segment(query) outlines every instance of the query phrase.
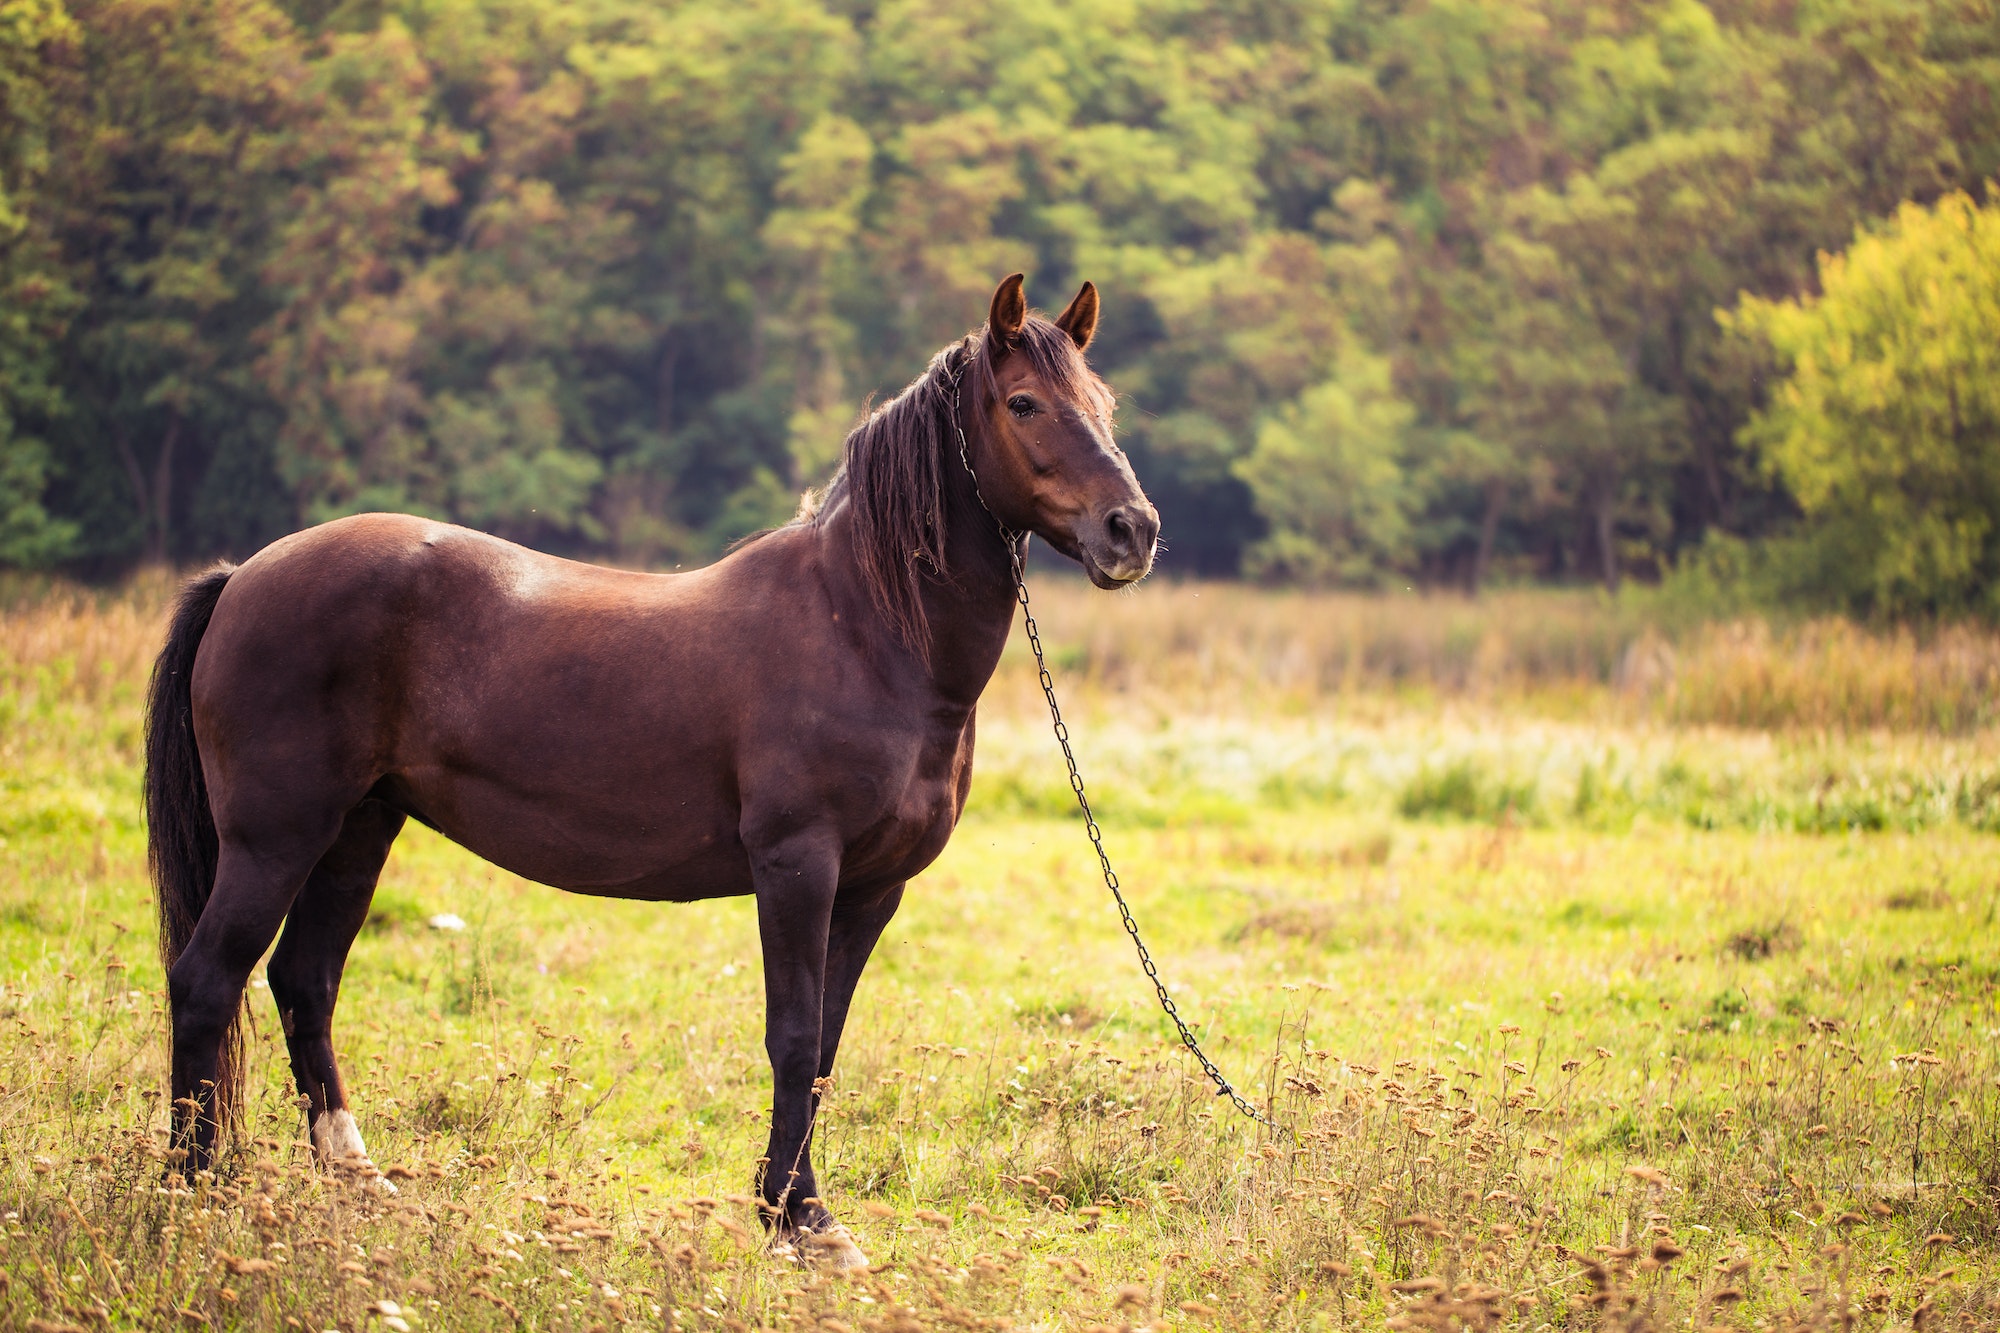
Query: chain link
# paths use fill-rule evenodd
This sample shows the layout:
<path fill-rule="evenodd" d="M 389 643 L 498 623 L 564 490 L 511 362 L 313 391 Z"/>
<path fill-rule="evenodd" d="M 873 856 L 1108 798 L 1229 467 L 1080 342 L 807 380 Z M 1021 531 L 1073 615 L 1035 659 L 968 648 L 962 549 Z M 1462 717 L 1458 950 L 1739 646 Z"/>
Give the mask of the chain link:
<path fill-rule="evenodd" d="M 1154 987 L 1160 1007 L 1174 1025 L 1182 1044 L 1195 1058 L 1219 1095 L 1228 1098 L 1240 1113 L 1268 1129 L 1290 1137 L 1290 1131 L 1271 1120 L 1233 1086 L 1204 1050 L 1180 1011 L 1145 944 L 1104 845 L 1101 829 L 1094 817 L 1055 691 L 1025 580 L 1024 555 L 1026 533 L 1010 530 L 985 501 L 969 457 L 969 447 L 960 417 L 959 382 L 963 362 L 958 370 L 945 372 L 951 387 L 951 411 L 962 463 L 973 484 L 975 496 L 992 517 L 1007 548 L 1016 597 L 1023 611 L 1026 633 L 1036 661 L 1040 685 L 1050 712 L 1054 733 L 1066 762 L 1070 787 L 1085 821 L 1085 829 L 1099 862 L 1104 882 L 1111 894 L 1146 975 Z"/>

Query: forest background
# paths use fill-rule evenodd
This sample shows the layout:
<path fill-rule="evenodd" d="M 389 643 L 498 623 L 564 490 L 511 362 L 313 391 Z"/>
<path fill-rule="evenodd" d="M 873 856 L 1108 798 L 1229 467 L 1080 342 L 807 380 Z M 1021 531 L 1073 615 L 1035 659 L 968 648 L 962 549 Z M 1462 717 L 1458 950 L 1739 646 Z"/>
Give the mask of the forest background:
<path fill-rule="evenodd" d="M 2000 11 L 1988 0 L 1043 0 L 985 6 L 886 0 L 0 0 L 0 562 L 108 578 L 141 563 L 244 553 L 296 526 L 370 508 L 432 513 L 549 549 L 659 567 L 709 559 L 735 536 L 789 516 L 799 491 L 831 473 L 846 425 L 979 317 L 996 278 L 1021 268 L 1047 307 L 1092 278 L 1108 304 L 1094 360 L 1120 394 L 1122 436 L 1166 520 L 1165 572 L 1355 586 L 1661 578 L 1863 615 L 1994 615 L 2000 599 L 2000 216 L 1984 186 L 2000 169 Z"/>

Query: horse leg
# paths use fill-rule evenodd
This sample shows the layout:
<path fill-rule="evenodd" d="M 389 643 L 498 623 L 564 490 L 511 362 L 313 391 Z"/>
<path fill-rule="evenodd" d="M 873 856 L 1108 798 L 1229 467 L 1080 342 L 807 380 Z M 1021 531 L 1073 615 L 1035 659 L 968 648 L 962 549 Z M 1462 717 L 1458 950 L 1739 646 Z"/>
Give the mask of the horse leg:
<path fill-rule="evenodd" d="M 898 883 L 871 901 L 856 904 L 836 903 L 830 922 L 822 1015 L 818 1076 L 821 1081 L 831 1078 L 847 1015 L 858 980 L 882 933 L 900 905 L 905 885 Z M 815 1195 L 808 1142 L 801 1180 L 806 1187 L 805 1198 Z"/>
<path fill-rule="evenodd" d="M 780 1235 L 797 1234 L 815 1256 L 841 1269 L 865 1266 L 865 1258 L 821 1205 L 803 1203 L 814 1191 L 807 1152 L 817 1096 L 814 1085 L 820 1068 L 829 943 L 838 875 L 838 848 L 831 840 L 796 835 L 762 853 L 753 852 L 753 868 L 766 984 L 767 1012 L 766 1046 L 773 1070 L 773 1102 L 770 1134 L 760 1193 Z"/>
<path fill-rule="evenodd" d="M 871 900 L 859 903 L 835 901 L 828 924 L 815 1085 L 808 1115 L 815 1117 L 821 1098 L 819 1089 L 832 1074 L 838 1046 L 855 987 L 875 944 L 900 903 L 904 885 L 898 884 Z M 820 1199 L 812 1160 L 810 1127 L 795 1159 L 772 1157 L 767 1176 L 775 1176 L 779 1203 L 786 1205 L 785 1224 L 794 1229 L 817 1233 L 837 1225 Z"/>
<path fill-rule="evenodd" d="M 220 1102 L 233 1095 L 242 1071 L 226 1060 L 224 1047 L 238 1015 L 249 974 L 277 932 L 309 871 L 333 838 L 330 829 L 323 838 L 301 830 L 254 845 L 226 835 L 220 844 L 215 883 L 194 931 L 168 975 L 172 1036 L 173 1145 L 188 1152 L 185 1166 L 190 1173 L 211 1167 L 223 1120 Z"/>
<path fill-rule="evenodd" d="M 380 801 L 368 800 L 348 812 L 339 836 L 313 869 L 286 920 L 282 936 L 266 971 L 286 1040 L 296 1084 L 306 1103 L 307 1124 L 316 1154 L 324 1167 L 370 1171 L 372 1164 L 349 1107 L 331 1039 L 331 1025 L 347 954 L 365 919 L 383 865 L 405 817 Z"/>

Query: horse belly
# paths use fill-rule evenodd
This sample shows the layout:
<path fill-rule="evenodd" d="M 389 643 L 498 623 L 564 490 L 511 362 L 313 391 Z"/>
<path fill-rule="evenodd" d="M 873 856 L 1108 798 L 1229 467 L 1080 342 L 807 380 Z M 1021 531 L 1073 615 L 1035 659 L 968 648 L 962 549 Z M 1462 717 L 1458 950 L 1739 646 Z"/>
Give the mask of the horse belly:
<path fill-rule="evenodd" d="M 711 801 L 694 802 L 669 796 L 649 805 L 577 801 L 572 792 L 522 790 L 489 781 L 441 778 L 428 781 L 419 773 L 383 785 L 404 799 L 394 801 L 459 845 L 525 879 L 584 894 L 683 902 L 751 892 L 749 864 L 736 830 L 735 813 Z"/>
<path fill-rule="evenodd" d="M 629 623 L 530 614 L 488 635 L 486 642 L 507 648 L 469 671 L 442 651 L 429 676 L 453 681 L 456 688 L 417 699 L 399 729 L 395 768 L 420 809 L 454 840 L 526 878 L 583 893 L 666 899 L 692 899 L 749 892 L 748 860 L 742 846 L 733 754 L 731 687 L 742 678 L 695 659 L 687 641 L 634 632 Z"/>

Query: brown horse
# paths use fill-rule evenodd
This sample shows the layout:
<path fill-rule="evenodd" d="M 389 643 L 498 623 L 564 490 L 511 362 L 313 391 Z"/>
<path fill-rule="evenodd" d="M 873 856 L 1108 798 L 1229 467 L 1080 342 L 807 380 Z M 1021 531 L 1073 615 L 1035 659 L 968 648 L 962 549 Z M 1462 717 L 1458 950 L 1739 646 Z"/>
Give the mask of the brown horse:
<path fill-rule="evenodd" d="M 1088 282 L 1055 322 L 1027 313 L 1020 274 L 995 290 L 986 327 L 937 353 L 925 373 L 848 435 L 842 467 L 821 502 L 701 571 L 668 575 L 622 572 L 555 559 L 475 532 L 412 516 L 362 515 L 298 533 L 186 587 L 153 676 L 145 792 L 171 1008 L 175 1131 L 191 1171 L 210 1165 L 241 1074 L 236 1025 L 249 972 L 283 926 L 267 970 L 315 1148 L 328 1164 L 368 1169 L 329 1035 L 342 971 L 390 848 L 407 816 L 523 877 L 580 893 L 662 901 L 754 894 L 765 966 L 773 1109 L 761 1194 L 773 1223 L 845 1267 L 863 1259 L 819 1199 L 809 1148 L 819 1080 L 830 1075 L 857 978 L 909 881 L 945 847 L 969 790 L 976 706 L 1013 621 L 1012 543 L 1037 533 L 1110 589 L 1149 572 L 1159 523 L 1112 436 L 1112 397 L 1081 356 L 1097 324 L 1098 295 Z"/>

